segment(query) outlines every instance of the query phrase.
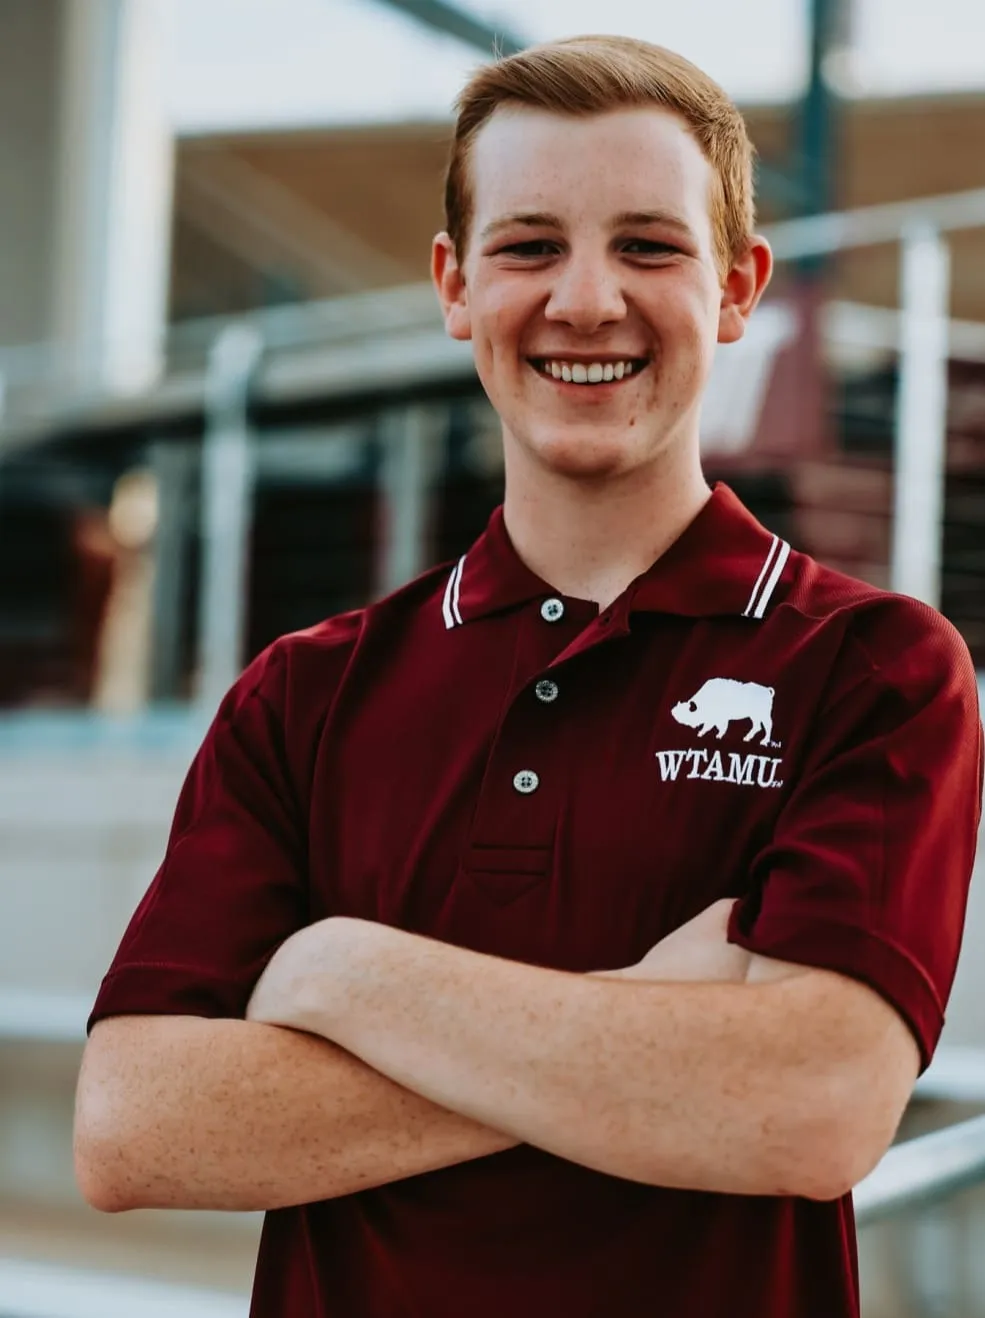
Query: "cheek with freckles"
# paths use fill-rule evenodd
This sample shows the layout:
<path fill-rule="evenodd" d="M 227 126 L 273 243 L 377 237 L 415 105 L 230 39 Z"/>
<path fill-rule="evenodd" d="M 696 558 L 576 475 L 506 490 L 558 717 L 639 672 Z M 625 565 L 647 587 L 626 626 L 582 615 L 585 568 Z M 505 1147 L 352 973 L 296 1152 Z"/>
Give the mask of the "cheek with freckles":
<path fill-rule="evenodd" d="M 703 391 L 710 373 L 714 351 L 714 341 L 700 321 L 690 320 L 683 323 L 688 327 L 683 331 L 679 326 L 677 334 L 664 336 L 659 360 L 654 363 L 654 387 L 663 398 L 664 404 L 677 412 L 689 407 Z"/>
<path fill-rule="evenodd" d="M 516 344 L 510 332 L 508 309 L 504 307 L 486 307 L 474 324 L 473 349 L 480 376 L 499 374 L 516 360 Z"/>

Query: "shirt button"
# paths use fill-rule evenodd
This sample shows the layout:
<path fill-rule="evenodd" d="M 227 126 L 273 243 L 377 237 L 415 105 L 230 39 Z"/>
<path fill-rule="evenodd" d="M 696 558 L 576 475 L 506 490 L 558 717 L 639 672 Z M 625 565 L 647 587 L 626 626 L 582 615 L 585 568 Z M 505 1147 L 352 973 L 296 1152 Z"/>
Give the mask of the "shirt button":
<path fill-rule="evenodd" d="M 559 621 L 564 616 L 564 604 L 560 599 L 554 598 L 550 598 L 542 603 L 541 610 L 541 615 L 544 620 L 551 623 Z"/>
<path fill-rule="evenodd" d="M 535 791 L 539 785 L 539 777 L 536 772 L 529 770 L 521 770 L 513 777 L 513 785 L 516 791 L 523 794 L 529 794 Z"/>
<path fill-rule="evenodd" d="M 548 679 L 544 679 L 537 682 L 535 689 L 535 694 L 538 700 L 544 703 L 551 703 L 556 700 L 559 694 L 559 686 L 553 681 Z"/>

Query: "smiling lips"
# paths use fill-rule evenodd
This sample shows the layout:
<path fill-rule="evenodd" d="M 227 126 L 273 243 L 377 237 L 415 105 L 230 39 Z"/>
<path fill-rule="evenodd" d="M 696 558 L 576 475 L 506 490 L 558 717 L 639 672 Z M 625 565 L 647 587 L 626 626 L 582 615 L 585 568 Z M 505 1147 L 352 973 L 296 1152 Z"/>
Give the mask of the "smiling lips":
<path fill-rule="evenodd" d="M 646 364 L 646 359 L 629 358 L 604 361 L 573 361 L 556 358 L 530 358 L 530 362 L 540 374 L 567 383 L 590 385 L 619 381 L 641 370 Z"/>

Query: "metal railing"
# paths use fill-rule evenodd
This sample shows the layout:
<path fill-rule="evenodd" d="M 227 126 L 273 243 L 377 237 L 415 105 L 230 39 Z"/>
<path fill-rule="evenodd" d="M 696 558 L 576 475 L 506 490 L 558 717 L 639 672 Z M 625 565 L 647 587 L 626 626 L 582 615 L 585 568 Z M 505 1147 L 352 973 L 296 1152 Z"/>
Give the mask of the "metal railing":
<path fill-rule="evenodd" d="M 876 1168 L 855 1189 L 853 1194 L 857 1226 L 863 1227 L 910 1210 L 927 1207 L 975 1185 L 985 1182 L 985 1115 L 900 1143 L 888 1150 Z"/>
<path fill-rule="evenodd" d="M 0 1257 L 0 1318 L 179 1318 L 247 1318 L 249 1297 L 216 1290 L 95 1271 Z"/>

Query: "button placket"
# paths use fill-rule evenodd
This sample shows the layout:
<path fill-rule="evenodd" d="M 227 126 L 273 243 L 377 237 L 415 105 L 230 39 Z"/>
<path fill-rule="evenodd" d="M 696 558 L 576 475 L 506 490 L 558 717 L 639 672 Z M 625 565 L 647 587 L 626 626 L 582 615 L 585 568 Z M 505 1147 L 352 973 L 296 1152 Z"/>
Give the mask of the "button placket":
<path fill-rule="evenodd" d="M 559 766 L 558 738 L 571 735 L 564 719 L 559 727 L 561 693 L 567 698 L 566 679 L 550 667 L 569 642 L 569 636 L 591 623 L 594 609 L 587 603 L 548 595 L 534 600 L 519 621 L 513 679 L 489 754 L 469 838 L 469 865 L 489 872 L 481 882 L 485 892 L 514 890 L 517 874 L 507 875 L 507 870 L 537 862 L 540 880 L 552 869 L 555 836 L 563 806 L 559 796 L 566 773 Z M 491 871 L 498 865 L 504 866 L 503 873 Z"/>

